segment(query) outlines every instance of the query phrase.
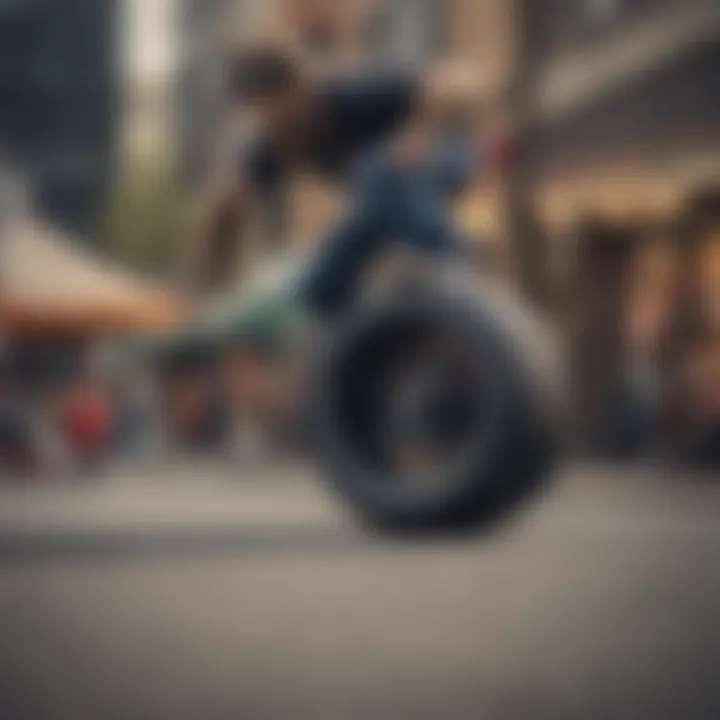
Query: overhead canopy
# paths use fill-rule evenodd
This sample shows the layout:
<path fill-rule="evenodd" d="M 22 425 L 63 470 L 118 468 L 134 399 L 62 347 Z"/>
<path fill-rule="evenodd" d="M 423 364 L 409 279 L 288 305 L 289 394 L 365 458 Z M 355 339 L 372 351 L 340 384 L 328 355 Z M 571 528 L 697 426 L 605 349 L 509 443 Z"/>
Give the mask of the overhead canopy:
<path fill-rule="evenodd" d="M 116 332 L 167 327 L 175 323 L 180 317 L 180 308 L 177 299 L 103 258 L 97 257 L 90 251 L 47 224 L 34 220 L 23 218 L 5 224 L 0 232 L 0 320 L 3 332 L 12 335 L 51 333 L 83 333 Z"/>

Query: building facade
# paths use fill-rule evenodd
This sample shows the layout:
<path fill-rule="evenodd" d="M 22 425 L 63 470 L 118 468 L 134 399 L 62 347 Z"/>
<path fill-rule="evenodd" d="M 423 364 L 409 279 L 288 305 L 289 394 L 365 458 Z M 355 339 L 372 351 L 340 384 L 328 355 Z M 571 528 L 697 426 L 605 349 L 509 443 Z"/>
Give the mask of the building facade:
<path fill-rule="evenodd" d="M 584 0 L 570 3 L 563 0 L 521 0 L 522 23 L 525 30 L 524 60 L 532 76 L 534 119 L 535 123 L 533 161 L 537 178 L 546 187 L 548 199 L 555 192 L 554 204 L 570 207 L 587 202 L 616 206 L 642 200 L 656 210 L 665 205 L 668 210 L 694 186 L 701 185 L 720 172 L 720 88 L 717 79 L 720 69 L 720 4 L 707 0 Z"/>
<path fill-rule="evenodd" d="M 91 232 L 113 178 L 118 124 L 118 0 L 3 0 L 0 4 L 0 132 L 2 144 L 30 186 L 38 211 L 75 230 Z"/>

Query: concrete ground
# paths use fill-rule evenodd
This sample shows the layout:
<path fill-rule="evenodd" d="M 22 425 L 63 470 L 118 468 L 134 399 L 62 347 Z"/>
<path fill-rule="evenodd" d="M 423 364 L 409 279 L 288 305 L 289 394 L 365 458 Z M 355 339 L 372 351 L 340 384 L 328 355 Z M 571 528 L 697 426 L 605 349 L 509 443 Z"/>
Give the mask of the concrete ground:
<path fill-rule="evenodd" d="M 711 719 L 720 717 L 716 668 L 720 666 L 720 484 L 694 479 L 664 477 L 662 473 L 571 467 L 541 500 L 507 526 L 486 537 L 441 542 L 393 543 L 365 536 L 315 480 L 300 469 L 229 474 L 222 466 L 184 462 L 162 469 L 127 469 L 97 486 L 0 488 L 0 719 L 5 720 L 178 720 L 320 718 L 331 720 L 428 718 L 446 720 Z"/>

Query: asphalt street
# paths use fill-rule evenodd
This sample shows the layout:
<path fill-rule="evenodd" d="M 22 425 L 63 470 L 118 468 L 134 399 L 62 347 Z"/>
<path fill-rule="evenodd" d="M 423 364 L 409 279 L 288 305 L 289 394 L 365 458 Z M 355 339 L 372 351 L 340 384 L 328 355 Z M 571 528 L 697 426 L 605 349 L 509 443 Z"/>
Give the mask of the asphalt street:
<path fill-rule="evenodd" d="M 332 720 L 479 719 L 713 720 L 720 717 L 720 621 L 720 487 L 710 479 L 670 478 L 661 472 L 570 467 L 541 499 L 503 527 L 481 537 L 429 542 L 390 542 L 365 535 L 315 479 L 301 468 L 231 473 L 221 467 L 183 462 L 172 468 L 120 470 L 99 484 L 0 488 L 0 719 L 5 720 L 179 720 L 317 718 Z"/>

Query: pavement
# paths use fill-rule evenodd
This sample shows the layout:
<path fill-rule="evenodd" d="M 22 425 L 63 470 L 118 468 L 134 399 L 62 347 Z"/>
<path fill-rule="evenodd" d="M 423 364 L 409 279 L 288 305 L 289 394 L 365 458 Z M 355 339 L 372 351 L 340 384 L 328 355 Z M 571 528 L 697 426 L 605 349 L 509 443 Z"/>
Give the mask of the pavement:
<path fill-rule="evenodd" d="M 709 479 L 672 477 L 657 469 L 568 467 L 540 500 L 491 534 L 447 541 L 393 542 L 366 535 L 310 471 L 297 467 L 231 472 L 225 466 L 187 460 L 164 468 L 120 468 L 97 484 L 0 488 L 0 719 L 5 720 L 119 720 L 299 718 L 397 720 L 416 718 L 451 720 L 714 719 L 720 717 L 716 669 L 720 664 L 720 487 Z"/>

